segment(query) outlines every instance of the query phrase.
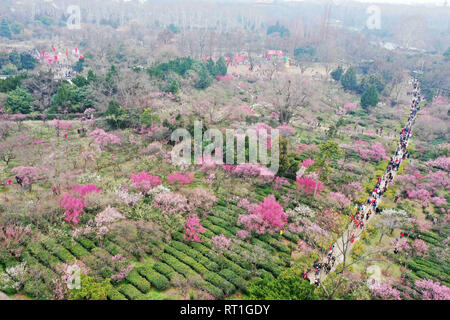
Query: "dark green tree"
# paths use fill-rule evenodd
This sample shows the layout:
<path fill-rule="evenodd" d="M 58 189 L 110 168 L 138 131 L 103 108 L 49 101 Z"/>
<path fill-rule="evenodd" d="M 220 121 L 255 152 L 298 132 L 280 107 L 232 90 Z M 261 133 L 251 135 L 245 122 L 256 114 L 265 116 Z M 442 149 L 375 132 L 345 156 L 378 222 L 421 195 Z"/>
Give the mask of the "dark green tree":
<path fill-rule="evenodd" d="M 174 94 L 178 93 L 178 92 L 180 88 L 179 80 L 175 79 L 171 81 L 169 86 L 167 87 L 165 91 L 168 92 L 170 92 Z"/>
<path fill-rule="evenodd" d="M 269 35 L 273 33 L 279 33 L 280 37 L 285 37 L 283 36 L 289 37 L 290 35 L 290 31 L 285 27 L 279 24 L 278 20 L 277 23 L 274 25 L 268 27 L 267 31 L 267 35 Z"/>
<path fill-rule="evenodd" d="M 126 109 L 120 107 L 118 102 L 114 100 L 110 100 L 108 108 L 105 114 L 107 122 L 113 129 L 124 128 L 128 125 L 130 118 L 129 120 L 129 115 Z"/>
<path fill-rule="evenodd" d="M 379 98 L 377 89 L 375 85 L 373 84 L 364 92 L 361 98 L 361 106 L 365 109 L 366 109 L 371 106 L 373 107 L 377 105 L 379 101 Z"/>
<path fill-rule="evenodd" d="M 355 68 L 350 67 L 342 76 L 341 79 L 342 86 L 343 86 L 345 90 L 353 90 L 357 89 L 357 82 L 356 73 L 354 69 Z"/>
<path fill-rule="evenodd" d="M 84 58 L 80 59 L 79 59 L 73 67 L 73 70 L 78 73 L 81 73 L 83 71 L 84 67 Z"/>
<path fill-rule="evenodd" d="M 31 104 L 34 100 L 33 96 L 29 94 L 26 90 L 21 87 L 18 87 L 14 90 L 9 92 L 7 97 L 6 104 L 8 111 L 13 114 L 19 113 L 26 114 L 30 113 L 32 111 Z"/>
<path fill-rule="evenodd" d="M 19 54 L 14 50 L 9 54 L 9 58 L 10 62 L 16 66 L 18 70 L 20 70 L 22 66 L 21 62 L 21 58 Z"/>
<path fill-rule="evenodd" d="M 152 127 L 155 122 L 159 121 L 159 117 L 158 115 L 153 113 L 151 108 L 146 108 L 139 118 L 140 122 L 146 126 L 148 128 Z"/>
<path fill-rule="evenodd" d="M 20 55 L 21 67 L 22 69 L 31 70 L 36 66 L 37 62 L 37 61 L 34 57 L 29 54 L 22 54 Z"/>
<path fill-rule="evenodd" d="M 10 26 L 7 20 L 6 19 L 2 19 L 2 20 L 0 23 L 0 37 L 4 37 L 10 39 L 11 39 L 12 36 Z"/>
<path fill-rule="evenodd" d="M 89 83 L 96 82 L 97 80 L 97 78 L 95 74 L 92 70 L 89 70 L 88 72 L 87 79 Z"/>
<path fill-rule="evenodd" d="M 377 89 L 378 93 L 383 91 L 385 87 L 385 83 L 383 79 L 380 74 L 370 74 L 372 75 L 367 75 L 362 79 L 358 89 L 359 94 L 360 93 L 364 93 L 371 85 L 375 85 Z"/>
<path fill-rule="evenodd" d="M 27 78 L 27 73 L 22 73 L 18 75 L 6 78 L 7 79 L 0 79 L 0 92 L 4 92 L 5 93 L 14 90 L 21 85 L 22 81 Z"/>
<path fill-rule="evenodd" d="M 72 81 L 77 87 L 83 87 L 89 84 L 89 81 L 81 75 L 77 75 Z"/>
<path fill-rule="evenodd" d="M 331 74 L 332 78 L 336 81 L 339 81 L 341 79 L 343 72 L 343 68 L 340 66 L 338 66 L 338 68 L 332 71 Z"/>
<path fill-rule="evenodd" d="M 210 74 L 205 64 L 201 63 L 198 69 L 197 74 L 198 74 L 198 78 L 196 82 L 195 87 L 199 89 L 204 89 L 210 86 L 212 81 Z"/>
<path fill-rule="evenodd" d="M 212 59 L 208 59 L 206 63 L 206 67 L 208 70 L 208 71 L 213 78 L 216 78 L 218 73 L 218 71 L 215 63 Z"/>
<path fill-rule="evenodd" d="M 227 73 L 227 67 L 225 59 L 222 57 L 220 57 L 216 63 L 218 74 L 225 76 Z"/>

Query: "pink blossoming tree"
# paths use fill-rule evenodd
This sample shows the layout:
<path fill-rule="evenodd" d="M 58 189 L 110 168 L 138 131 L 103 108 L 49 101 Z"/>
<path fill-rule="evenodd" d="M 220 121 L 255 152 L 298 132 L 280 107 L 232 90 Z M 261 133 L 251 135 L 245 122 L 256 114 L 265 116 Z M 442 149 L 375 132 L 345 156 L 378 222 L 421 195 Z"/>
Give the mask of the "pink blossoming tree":
<path fill-rule="evenodd" d="M 161 179 L 157 176 L 154 176 L 144 170 L 140 173 L 133 173 L 131 174 L 132 186 L 137 189 L 145 193 L 148 193 L 150 189 L 156 187 L 162 183 Z"/>
<path fill-rule="evenodd" d="M 252 214 L 239 216 L 238 222 L 244 225 L 247 230 L 256 232 L 258 234 L 264 234 L 268 233 L 271 234 L 281 229 L 285 226 L 287 222 L 288 216 L 284 211 L 280 203 L 276 201 L 275 197 L 273 195 L 269 195 L 255 208 Z"/>
<path fill-rule="evenodd" d="M 200 239 L 201 234 L 205 233 L 207 231 L 206 230 L 202 225 L 199 218 L 196 216 L 188 216 L 186 219 L 186 223 L 184 226 L 185 231 L 184 234 L 184 240 L 187 241 L 198 242 L 202 242 L 201 237 Z"/>

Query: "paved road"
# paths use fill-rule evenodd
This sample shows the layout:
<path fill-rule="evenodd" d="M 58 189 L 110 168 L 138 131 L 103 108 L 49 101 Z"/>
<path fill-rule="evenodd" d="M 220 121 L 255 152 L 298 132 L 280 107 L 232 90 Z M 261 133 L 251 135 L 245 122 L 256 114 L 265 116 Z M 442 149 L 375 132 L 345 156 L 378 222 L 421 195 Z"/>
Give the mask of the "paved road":
<path fill-rule="evenodd" d="M 371 195 L 370 199 L 376 199 L 376 207 L 374 208 L 369 204 L 364 205 L 361 211 L 364 223 L 364 227 L 358 227 L 353 221 L 333 245 L 332 256 L 336 259 L 332 267 L 330 273 L 333 272 L 338 265 L 344 262 L 344 258 L 347 261 L 348 254 L 350 253 L 354 243 L 359 240 L 364 229 L 375 215 L 375 209 L 382 202 L 382 196 L 379 197 Z M 308 277 L 312 283 L 315 283 L 317 278 L 321 284 L 327 277 L 328 273 L 326 273 L 323 267 L 316 276 L 316 274 L 314 267 L 308 272 Z M 389 184 L 388 179 L 389 173 L 392 173 L 394 180 L 397 172 L 396 170 L 386 170 L 381 179 L 379 189 L 387 188 Z M 412 109 L 410 115 L 411 117 L 405 127 L 411 130 L 418 112 L 418 109 L 413 115 L 414 109 Z M 399 144 L 399 150 L 393 158 L 393 161 L 397 160 L 401 162 L 404 153 L 401 147 L 401 138 Z M 328 262 L 328 256 L 324 255 L 316 262 L 324 264 Z M 419 95 L 419 87 L 417 83 L 417 87 L 414 91 Z M 410 136 L 406 141 L 406 148 L 408 145 Z M 369 214 L 368 219 L 364 219 L 368 213 Z"/>

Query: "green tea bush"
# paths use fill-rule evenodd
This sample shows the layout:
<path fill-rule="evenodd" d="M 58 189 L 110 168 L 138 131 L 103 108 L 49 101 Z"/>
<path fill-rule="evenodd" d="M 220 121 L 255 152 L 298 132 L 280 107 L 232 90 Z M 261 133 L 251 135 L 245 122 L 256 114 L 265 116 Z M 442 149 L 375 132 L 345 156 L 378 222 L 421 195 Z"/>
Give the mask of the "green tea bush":
<path fill-rule="evenodd" d="M 150 284 L 146 279 L 139 275 L 139 273 L 135 270 L 133 270 L 127 275 L 126 280 L 128 281 L 141 291 L 141 292 L 146 293 L 151 290 L 151 286 Z"/>
<path fill-rule="evenodd" d="M 155 270 L 148 266 L 144 266 L 137 268 L 137 271 L 149 281 L 156 289 L 161 290 L 165 290 L 169 288 L 170 284 L 168 279 L 163 275 L 155 271 Z"/>

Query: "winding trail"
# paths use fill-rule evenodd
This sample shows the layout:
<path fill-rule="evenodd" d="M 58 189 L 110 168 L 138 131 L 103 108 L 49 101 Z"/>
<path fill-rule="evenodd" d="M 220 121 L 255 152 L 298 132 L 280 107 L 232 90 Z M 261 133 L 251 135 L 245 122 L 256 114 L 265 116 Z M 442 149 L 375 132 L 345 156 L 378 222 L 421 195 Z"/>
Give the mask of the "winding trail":
<path fill-rule="evenodd" d="M 360 239 L 362 232 L 375 214 L 376 209 L 381 202 L 383 193 L 377 194 L 374 191 L 367 201 L 362 207 L 347 229 L 343 233 L 336 241 L 330 249 L 329 253 L 322 256 L 307 273 L 307 278 L 313 283 L 319 285 L 326 279 L 327 275 L 335 270 L 337 266 L 344 262 L 347 262 L 348 254 L 350 253 L 354 243 Z M 395 155 L 392 157 L 388 167 L 381 178 L 379 185 L 373 190 L 380 190 L 387 189 L 389 185 L 394 179 L 397 173 L 398 167 L 405 155 L 415 120 L 420 108 L 419 104 L 421 100 L 419 89 L 418 81 L 413 79 L 414 92 L 410 110 L 410 115 L 407 123 L 400 133 L 400 140 Z M 325 270 L 327 265 L 331 266 L 330 272 Z M 323 266 L 316 269 L 318 263 Z M 375 206 L 373 206 L 373 201 L 375 201 Z"/>

